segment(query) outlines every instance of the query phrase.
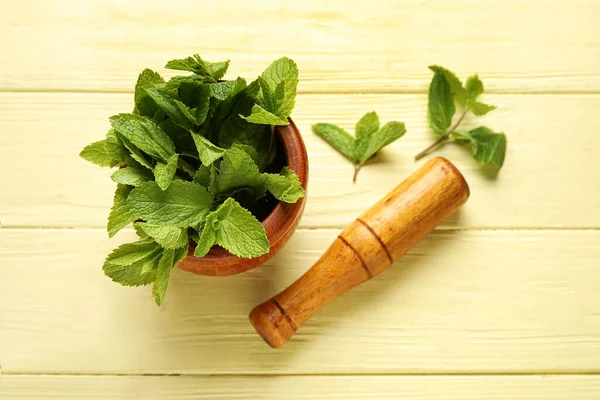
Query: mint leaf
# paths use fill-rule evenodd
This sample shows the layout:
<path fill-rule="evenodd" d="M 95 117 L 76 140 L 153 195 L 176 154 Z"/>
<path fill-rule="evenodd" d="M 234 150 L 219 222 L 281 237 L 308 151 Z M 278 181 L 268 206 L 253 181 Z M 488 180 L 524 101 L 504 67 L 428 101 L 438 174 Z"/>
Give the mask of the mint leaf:
<path fill-rule="evenodd" d="M 139 149 L 124 136 L 117 133 L 116 134 L 119 140 L 122 142 L 124 146 L 129 152 L 129 156 L 135 161 L 139 164 L 152 171 L 154 170 L 152 163 L 146 159 L 146 158 Z"/>
<path fill-rule="evenodd" d="M 497 108 L 496 106 L 490 105 L 476 101 L 472 101 L 469 106 L 474 115 L 479 116 L 483 116 Z"/>
<path fill-rule="evenodd" d="M 357 163 L 358 159 L 355 153 L 355 139 L 345 130 L 335 125 L 327 123 L 319 123 L 312 126 L 312 129 L 315 134 L 323 139 L 349 160 Z"/>
<path fill-rule="evenodd" d="M 134 229 L 137 235 L 140 239 L 145 239 L 149 237 L 149 235 L 139 226 L 140 222 L 137 222 L 133 224 Z"/>
<path fill-rule="evenodd" d="M 160 246 L 151 239 L 146 239 L 144 240 L 140 240 L 136 242 L 128 243 L 122 245 L 112 251 L 107 257 L 105 261 L 112 264 L 124 266 L 130 265 L 141 260 L 146 259 L 150 256 L 160 251 Z"/>
<path fill-rule="evenodd" d="M 145 91 L 168 116 L 177 124 L 189 130 L 193 129 L 195 122 L 195 117 L 185 104 L 181 103 L 171 92 L 164 90 L 150 88 Z"/>
<path fill-rule="evenodd" d="M 277 108 L 277 116 L 286 121 L 283 125 L 287 125 L 287 119 L 291 113 L 294 107 L 298 80 L 298 69 L 296 63 L 287 57 L 283 57 L 275 61 L 262 73 L 261 77 L 268 85 L 272 92 L 276 92 L 277 87 L 282 84 L 284 97 L 278 101 Z"/>
<path fill-rule="evenodd" d="M 127 199 L 127 203 L 132 211 L 141 219 L 152 224 L 167 224 L 182 227 L 193 226 L 202 220 L 208 213 L 213 201 L 212 197 L 204 187 L 190 182 L 174 180 L 164 192 L 155 182 L 148 182 L 132 190 Z"/>
<path fill-rule="evenodd" d="M 481 165 L 491 164 L 496 166 L 497 168 L 501 168 L 504 162 L 506 149 L 506 137 L 504 133 L 496 133 L 486 127 L 483 126 L 467 132 L 463 131 L 455 131 L 455 137 L 459 140 L 466 140 L 471 144 L 474 157 L 477 162 Z"/>
<path fill-rule="evenodd" d="M 194 253 L 194 257 L 204 257 L 210 250 L 215 243 L 216 237 L 217 232 L 213 222 L 209 224 L 205 224 L 199 237 Z"/>
<path fill-rule="evenodd" d="M 230 147 L 240 149 L 247 153 L 258 166 L 261 159 L 261 158 L 255 148 L 251 146 L 246 144 L 235 143 Z"/>
<path fill-rule="evenodd" d="M 241 205 L 231 198 L 228 198 L 217 210 L 212 212 L 207 216 L 205 226 L 200 238 L 201 248 L 196 253 L 204 255 L 210 248 L 209 244 L 213 235 L 211 231 L 214 231 L 214 242 L 227 250 L 231 253 L 240 257 L 251 258 L 261 256 L 269 251 L 269 243 L 263 226 L 248 210 L 244 209 Z"/>
<path fill-rule="evenodd" d="M 149 69 L 145 69 L 139 76 L 136 84 L 134 97 L 135 107 L 133 113 L 144 116 L 153 117 L 158 108 L 156 104 L 146 92 L 145 89 L 152 88 L 164 83 L 163 78 L 157 73 Z"/>
<path fill-rule="evenodd" d="M 440 135 L 443 135 L 450 125 L 455 111 L 455 107 L 451 87 L 447 81 L 443 72 L 435 72 L 429 90 L 428 118 L 430 126 L 434 132 Z"/>
<path fill-rule="evenodd" d="M 120 160 L 116 158 L 114 154 L 109 151 L 108 144 L 108 139 L 98 141 L 86 146 L 79 154 L 85 160 L 102 167 L 113 167 L 119 164 Z"/>
<path fill-rule="evenodd" d="M 223 82 L 219 82 L 209 85 L 209 90 L 210 96 L 222 101 L 230 97 L 235 95 L 243 90 L 247 85 L 246 80 L 240 77 L 235 80 Z"/>
<path fill-rule="evenodd" d="M 208 187 L 210 180 L 210 168 L 203 164 L 203 165 L 200 166 L 196 172 L 193 177 L 193 182 L 205 187 Z"/>
<path fill-rule="evenodd" d="M 216 160 L 222 157 L 226 150 L 215 145 L 207 139 L 199 134 L 192 134 L 192 137 L 195 143 L 201 161 L 204 166 L 209 166 Z"/>
<path fill-rule="evenodd" d="M 185 114 L 188 115 L 188 119 L 198 126 L 204 123 L 207 117 L 210 105 L 211 91 L 211 85 L 195 83 L 187 83 L 183 82 L 178 91 L 183 103 L 176 101 L 176 103 Z"/>
<path fill-rule="evenodd" d="M 172 225 L 157 225 L 144 222 L 135 223 L 135 225 L 144 232 L 161 246 L 166 249 L 176 249 L 184 246 L 188 241 L 187 229 Z"/>
<path fill-rule="evenodd" d="M 157 162 L 154 170 L 155 180 L 158 185 L 162 190 L 166 190 L 170 185 L 175 175 L 178 164 L 179 159 L 177 154 L 173 154 L 165 163 L 161 161 Z"/>
<path fill-rule="evenodd" d="M 120 230 L 137 219 L 134 213 L 130 209 L 127 203 L 127 198 L 134 187 L 118 184 L 115 193 L 112 207 L 108 219 L 107 229 L 109 237 L 112 237 Z"/>
<path fill-rule="evenodd" d="M 239 115 L 246 120 L 251 123 L 276 126 L 281 125 L 285 126 L 289 124 L 288 118 L 278 116 L 271 112 L 266 110 L 258 104 L 256 104 L 252 107 L 251 114 L 248 116 Z"/>
<path fill-rule="evenodd" d="M 162 255 L 158 263 L 156 271 L 156 276 L 152 291 L 153 296 L 157 305 L 162 306 L 170 278 L 171 273 L 174 266 L 174 250 L 168 249 L 163 251 Z"/>
<path fill-rule="evenodd" d="M 378 130 L 380 126 L 380 121 L 378 115 L 374 111 L 365 114 L 357 123 L 355 127 L 355 133 L 356 139 L 360 140 L 364 138 L 369 136 Z"/>
<path fill-rule="evenodd" d="M 474 75 L 469 77 L 466 82 L 466 90 L 468 98 L 467 101 L 468 108 L 477 116 L 482 116 L 488 113 L 496 108 L 496 106 L 490 105 L 477 101 L 478 96 L 483 93 L 484 89 L 483 82 L 479 79 L 478 75 Z"/>
<path fill-rule="evenodd" d="M 240 116 L 249 122 L 259 124 L 272 125 L 272 126 L 289 124 L 288 118 L 292 111 L 295 104 L 295 99 L 298 80 L 298 72 L 296 64 L 291 60 L 285 57 L 273 62 L 263 73 L 257 80 L 260 87 L 260 94 L 258 98 L 258 104 L 253 105 L 250 116 Z"/>
<path fill-rule="evenodd" d="M 463 88 L 462 82 L 460 80 L 454 73 L 440 66 L 433 65 L 428 68 L 435 73 L 439 73 L 443 74 L 446 81 L 450 86 L 455 101 L 456 101 L 462 106 L 466 105 L 468 96 L 467 93 L 468 89 Z M 468 86 L 468 80 L 467 83 Z"/>
<path fill-rule="evenodd" d="M 220 165 L 220 171 L 216 183 L 216 189 L 219 194 L 228 196 L 241 189 L 245 189 L 257 198 L 264 196 L 266 189 L 266 179 L 260 172 L 258 167 L 252 159 L 250 155 L 238 148 L 230 148 L 224 153 L 222 161 Z"/>
<path fill-rule="evenodd" d="M 265 173 L 267 189 L 277 199 L 289 203 L 295 203 L 300 198 L 304 197 L 305 193 L 304 189 L 302 187 L 298 177 L 292 170 L 287 167 L 284 167 L 279 174 L 275 174 Z"/>
<path fill-rule="evenodd" d="M 154 242 L 150 239 L 146 239 L 135 242 L 123 244 L 113 251 L 107 258 L 103 266 L 104 273 L 114 281 L 127 286 L 135 286 L 146 285 L 155 281 L 155 273 L 162 251 L 159 245 Z"/>
<path fill-rule="evenodd" d="M 381 149 L 404 135 L 406 131 L 405 124 L 401 122 L 392 121 L 387 123 L 382 127 L 369 135 L 364 136 L 356 142 L 355 152 L 361 165 L 365 162 Z"/>
<path fill-rule="evenodd" d="M 380 150 L 384 147 L 403 136 L 406 131 L 404 123 L 395 121 L 388 122 L 381 129 L 378 115 L 374 111 L 364 115 L 356 125 L 356 138 L 351 136 L 348 132 L 337 126 L 332 124 L 320 123 L 312 126 L 313 132 L 326 141 L 353 163 L 355 171 L 353 179 L 355 183 L 358 172 L 363 164 Z"/>
<path fill-rule="evenodd" d="M 133 186 L 135 187 L 139 186 L 145 182 L 152 180 L 153 177 L 151 172 L 147 169 L 143 167 L 136 163 L 136 164 L 127 166 L 116 171 L 111 175 L 111 179 L 115 182 L 120 184 Z"/>
<path fill-rule="evenodd" d="M 226 120 L 220 131 L 219 140 L 220 147 L 229 148 L 236 144 L 251 146 L 257 150 L 258 157 L 255 161 L 257 165 L 263 165 L 266 157 L 269 145 L 269 127 L 263 125 L 246 123 L 248 122 L 236 116 Z"/>
<path fill-rule="evenodd" d="M 110 117 L 110 122 L 114 130 L 122 135 L 138 148 L 156 159 L 166 162 L 175 152 L 175 148 L 173 142 L 159 126 L 155 122 L 148 118 L 130 114 L 119 114 L 114 116 Z"/>
<path fill-rule="evenodd" d="M 166 69 L 183 70 L 193 72 L 199 75 L 204 75 L 212 77 L 215 81 L 221 79 L 225 74 L 228 68 L 230 61 L 218 62 L 213 63 L 203 60 L 198 54 L 194 54 L 193 57 L 188 57 L 184 59 L 177 59 L 169 61 L 165 66 Z"/>

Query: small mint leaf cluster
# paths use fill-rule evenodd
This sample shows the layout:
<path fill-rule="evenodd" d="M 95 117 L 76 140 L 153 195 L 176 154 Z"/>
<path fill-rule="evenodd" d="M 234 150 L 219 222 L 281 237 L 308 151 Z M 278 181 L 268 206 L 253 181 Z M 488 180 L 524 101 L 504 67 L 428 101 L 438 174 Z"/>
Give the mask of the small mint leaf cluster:
<path fill-rule="evenodd" d="M 336 125 L 327 123 L 319 123 L 312 126 L 313 132 L 323 139 L 354 164 L 354 169 L 353 182 L 355 182 L 359 171 L 366 161 L 375 155 L 381 149 L 404 135 L 406 131 L 405 124 L 401 122 L 391 121 L 380 127 L 380 121 L 378 115 L 374 111 L 366 114 L 358 121 L 355 127 L 355 136 L 350 135 L 347 131 Z"/>
<path fill-rule="evenodd" d="M 269 251 L 269 243 L 263 226 L 249 209 L 262 197 L 271 196 L 277 200 L 292 203 L 304 196 L 304 191 L 296 174 L 287 167 L 275 166 L 277 148 L 274 144 L 274 127 L 289 124 L 288 118 L 294 108 L 298 75 L 296 64 L 288 58 L 277 59 L 254 81 L 248 84 L 243 78 L 222 82 L 230 61 L 211 63 L 195 55 L 190 57 L 169 61 L 165 68 L 190 72 L 191 75 L 175 76 L 166 82 L 157 72 L 146 69 L 139 75 L 135 90 L 133 111 L 109 117 L 111 128 L 104 139 L 86 146 L 80 154 L 81 158 L 103 167 L 118 167 L 111 177 L 117 184 L 113 205 L 108 218 L 107 230 L 110 238 L 132 222 L 139 240 L 121 245 L 106 258 L 103 270 L 113 281 L 129 286 L 153 284 L 152 294 L 157 304 L 162 306 L 172 269 L 188 254 L 190 245 L 195 246 L 194 255 L 202 258 L 215 245 L 221 246 L 233 254 L 245 258 L 259 257 Z"/>
<path fill-rule="evenodd" d="M 483 165 L 491 164 L 497 168 L 501 168 L 504 162 L 506 150 L 506 137 L 504 133 L 496 133 L 487 127 L 483 126 L 470 130 L 462 130 L 458 129 L 465 116 L 470 112 L 477 116 L 483 116 L 497 107 L 480 102 L 478 98 L 485 90 L 482 82 L 477 75 L 470 76 L 463 85 L 459 78 L 452 72 L 442 67 L 436 65 L 428 67 L 433 71 L 434 75 L 429 88 L 428 117 L 430 127 L 440 138 L 430 146 L 415 157 L 417 160 L 428 154 L 437 147 L 449 141 L 470 145 L 474 158 L 478 164 Z M 456 112 L 456 106 L 462 108 L 462 112 L 453 124 L 452 120 Z"/>

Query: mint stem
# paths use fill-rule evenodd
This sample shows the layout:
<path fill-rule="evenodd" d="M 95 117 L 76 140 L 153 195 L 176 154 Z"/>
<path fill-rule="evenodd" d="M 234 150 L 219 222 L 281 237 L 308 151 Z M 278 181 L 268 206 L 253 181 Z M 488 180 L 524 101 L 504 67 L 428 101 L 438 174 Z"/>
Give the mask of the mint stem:
<path fill-rule="evenodd" d="M 356 181 L 358 172 L 359 172 L 361 166 L 359 162 L 357 162 L 354 164 L 354 168 L 353 183 L 357 182 Z"/>
<path fill-rule="evenodd" d="M 271 126 L 270 138 L 269 145 L 266 155 L 265 159 L 262 166 L 261 171 L 264 171 L 268 164 L 270 156 L 274 142 L 274 134 L 275 126 Z"/>
<path fill-rule="evenodd" d="M 438 147 L 443 144 L 449 139 L 451 134 L 456 130 L 466 115 L 469 110 L 467 108 L 460 116 L 457 120 L 442 136 L 431 145 L 421 152 L 415 156 L 415 161 L 416 161 L 422 158 Z"/>

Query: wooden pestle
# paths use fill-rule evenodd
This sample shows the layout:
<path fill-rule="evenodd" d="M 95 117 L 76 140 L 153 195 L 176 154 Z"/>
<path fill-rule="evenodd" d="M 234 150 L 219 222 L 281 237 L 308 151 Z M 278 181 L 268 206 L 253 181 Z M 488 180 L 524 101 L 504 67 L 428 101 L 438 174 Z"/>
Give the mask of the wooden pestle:
<path fill-rule="evenodd" d="M 260 335 L 271 347 L 278 348 L 283 346 L 303 323 L 330 301 L 361 283 L 384 271 L 463 204 L 469 196 L 469 188 L 464 178 L 454 165 L 445 159 L 439 157 L 430 160 L 378 202 L 345 228 L 319 260 L 300 278 L 274 297 L 254 308 L 249 315 L 250 321 Z"/>

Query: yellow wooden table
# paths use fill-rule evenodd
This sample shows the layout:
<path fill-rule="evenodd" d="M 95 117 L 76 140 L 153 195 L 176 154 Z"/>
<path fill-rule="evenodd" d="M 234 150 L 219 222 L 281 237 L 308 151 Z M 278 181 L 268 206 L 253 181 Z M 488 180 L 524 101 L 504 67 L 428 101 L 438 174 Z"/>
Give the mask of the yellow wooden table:
<path fill-rule="evenodd" d="M 277 1 L 89 1 L 7 0 L 0 11 L 0 194 L 2 227 L 0 281 L 2 396 L 3 400 L 43 399 L 327 399 L 600 399 L 600 2 L 596 0 L 553 0 L 357 1 L 327 0 Z M 109 240 L 104 227 L 114 188 L 107 172 L 78 158 L 81 147 L 105 135 L 109 116 L 132 108 L 133 83 L 144 66 L 163 72 L 164 61 L 196 53 L 210 60 L 232 59 L 230 76 L 254 77 L 275 58 L 286 55 L 299 63 L 301 84 L 293 116 L 304 135 L 310 158 L 309 198 L 300 227 L 287 246 L 268 264 L 232 278 L 201 277 L 175 270 L 163 309 L 155 306 L 148 288 L 125 288 L 111 282 L 100 268 L 110 249 L 135 237 L 130 229 Z M 308 322 L 286 347 L 276 352 L 266 346 L 247 321 L 248 310 L 297 278 L 318 258 L 342 227 L 417 168 L 412 157 L 434 139 L 426 123 L 426 95 L 433 62 L 452 68 L 462 79 L 477 71 L 486 85 L 484 100 L 499 108 L 477 122 L 507 133 L 509 143 L 506 164 L 495 180 L 480 171 L 466 149 L 449 145 L 437 153 L 454 161 L 470 182 L 472 195 L 467 205 L 387 272 L 338 299 Z M 409 132 L 361 171 L 357 184 L 351 184 L 352 166 L 310 131 L 311 124 L 325 120 L 350 128 L 365 111 L 377 110 L 383 120 L 405 120 Z"/>

